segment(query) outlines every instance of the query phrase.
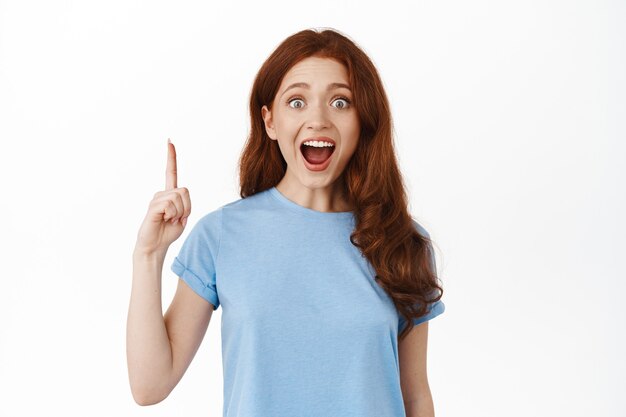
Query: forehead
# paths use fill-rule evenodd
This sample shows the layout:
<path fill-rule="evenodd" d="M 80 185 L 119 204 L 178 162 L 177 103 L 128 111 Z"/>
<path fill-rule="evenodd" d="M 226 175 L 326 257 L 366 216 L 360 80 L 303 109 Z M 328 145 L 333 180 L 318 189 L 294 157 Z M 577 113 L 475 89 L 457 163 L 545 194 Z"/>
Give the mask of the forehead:
<path fill-rule="evenodd" d="M 343 82 L 348 84 L 349 78 L 347 69 L 343 64 L 336 60 L 331 58 L 311 57 L 307 57 L 295 64 L 285 75 L 282 80 L 280 89 L 284 88 L 289 83 L 303 81 L 313 84 L 318 80 L 324 83 L 331 82 Z"/>

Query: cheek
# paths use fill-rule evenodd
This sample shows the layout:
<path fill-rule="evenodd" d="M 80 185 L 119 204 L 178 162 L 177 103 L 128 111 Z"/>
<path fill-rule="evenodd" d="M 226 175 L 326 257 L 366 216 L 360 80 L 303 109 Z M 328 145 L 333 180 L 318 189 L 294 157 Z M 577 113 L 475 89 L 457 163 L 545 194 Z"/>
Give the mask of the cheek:
<path fill-rule="evenodd" d="M 360 132 L 360 125 L 357 119 L 357 121 L 350 124 L 346 130 L 346 134 L 345 138 L 348 145 L 349 144 L 348 148 L 353 152 L 356 148 L 358 144 Z"/>
<path fill-rule="evenodd" d="M 275 128 L 277 133 L 282 134 L 278 137 L 282 136 L 286 139 L 292 138 L 295 133 L 297 133 L 299 124 L 298 125 L 298 121 L 291 118 L 286 118 L 284 117 L 279 120 L 275 122 Z"/>

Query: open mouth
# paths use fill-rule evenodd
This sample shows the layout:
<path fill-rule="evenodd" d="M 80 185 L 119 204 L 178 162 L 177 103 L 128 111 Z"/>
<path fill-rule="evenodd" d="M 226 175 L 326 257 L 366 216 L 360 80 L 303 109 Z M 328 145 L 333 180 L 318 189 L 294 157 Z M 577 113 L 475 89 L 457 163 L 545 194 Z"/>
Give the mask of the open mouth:
<path fill-rule="evenodd" d="M 334 145 L 329 146 L 321 144 L 303 144 L 299 147 L 304 158 L 310 165 L 315 166 L 319 166 L 323 165 L 327 161 L 328 161 L 335 149 Z"/>

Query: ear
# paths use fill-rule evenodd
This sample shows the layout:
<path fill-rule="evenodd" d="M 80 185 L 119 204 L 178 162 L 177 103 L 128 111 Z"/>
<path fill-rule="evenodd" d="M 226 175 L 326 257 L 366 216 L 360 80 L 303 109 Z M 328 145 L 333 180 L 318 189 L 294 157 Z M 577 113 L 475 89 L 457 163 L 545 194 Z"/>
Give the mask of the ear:
<path fill-rule="evenodd" d="M 267 105 L 264 105 L 261 110 L 265 125 L 266 131 L 268 135 L 272 140 L 276 140 L 276 135 L 273 123 L 272 116 L 272 112 L 267 107 Z"/>

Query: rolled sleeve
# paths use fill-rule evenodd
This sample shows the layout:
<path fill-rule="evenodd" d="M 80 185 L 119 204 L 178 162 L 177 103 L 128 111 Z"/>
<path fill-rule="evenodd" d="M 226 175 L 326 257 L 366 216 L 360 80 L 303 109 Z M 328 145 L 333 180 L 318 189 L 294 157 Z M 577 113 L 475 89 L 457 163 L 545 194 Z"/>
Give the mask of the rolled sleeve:
<path fill-rule="evenodd" d="M 217 284 L 217 262 L 220 244 L 222 208 L 203 216 L 194 226 L 185 240 L 178 254 L 171 265 L 171 270 L 195 292 L 207 301 L 213 305 L 215 311 L 220 305 Z"/>

